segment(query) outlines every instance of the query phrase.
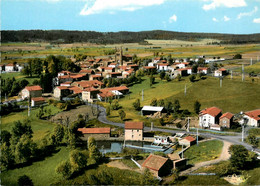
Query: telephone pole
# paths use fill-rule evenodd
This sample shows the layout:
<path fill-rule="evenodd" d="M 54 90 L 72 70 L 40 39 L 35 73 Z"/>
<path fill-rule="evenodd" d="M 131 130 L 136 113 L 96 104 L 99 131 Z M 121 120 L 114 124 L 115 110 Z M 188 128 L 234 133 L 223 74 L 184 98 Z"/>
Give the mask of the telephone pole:
<path fill-rule="evenodd" d="M 244 74 L 244 64 L 242 64 L 242 81 L 246 80 L 245 79 Z"/>
<path fill-rule="evenodd" d="M 187 90 L 187 87 L 185 83 L 185 88 L 184 93 L 186 97 Z"/>
<path fill-rule="evenodd" d="M 198 127 L 197 129 L 197 132 L 196 141 L 198 147 Z"/>
<path fill-rule="evenodd" d="M 231 81 L 233 78 L 233 72 L 231 70 Z"/>
<path fill-rule="evenodd" d="M 142 101 L 144 101 L 144 90 L 142 88 Z"/>

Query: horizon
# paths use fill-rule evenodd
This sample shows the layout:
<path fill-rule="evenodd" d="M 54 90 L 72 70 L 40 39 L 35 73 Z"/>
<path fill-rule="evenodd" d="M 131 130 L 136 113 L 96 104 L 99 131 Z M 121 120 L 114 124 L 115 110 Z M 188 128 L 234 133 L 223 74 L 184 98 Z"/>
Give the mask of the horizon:
<path fill-rule="evenodd" d="M 185 0 L 181 1 L 177 0 L 126 0 L 122 1 L 116 0 L 79 0 L 75 1 L 71 0 L 37 0 L 33 1 L 29 0 L 7 0 L 1 2 L 1 30 L 60 30 L 83 31 L 110 32 L 135 32 L 159 30 L 177 32 L 200 33 L 233 34 L 254 34 L 259 33 L 260 27 L 259 0 L 234 0 L 230 1 L 222 0 L 200 0 L 196 1 L 192 0 Z"/>

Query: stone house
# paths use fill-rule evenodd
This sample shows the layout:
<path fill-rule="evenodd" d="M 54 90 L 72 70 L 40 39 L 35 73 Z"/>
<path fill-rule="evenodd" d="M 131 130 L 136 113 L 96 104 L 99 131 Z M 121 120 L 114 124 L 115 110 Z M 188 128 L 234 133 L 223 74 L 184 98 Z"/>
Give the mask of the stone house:
<path fill-rule="evenodd" d="M 224 114 L 220 117 L 220 121 L 219 123 L 220 127 L 225 128 L 230 128 L 232 126 L 233 120 L 234 115 L 232 113 L 228 112 Z"/>
<path fill-rule="evenodd" d="M 173 162 L 169 159 L 165 157 L 160 156 L 152 154 L 150 154 L 143 163 L 142 165 L 142 169 L 146 169 L 145 168 L 149 169 L 154 176 L 158 177 L 165 176 L 170 174 L 173 167 Z"/>
<path fill-rule="evenodd" d="M 31 99 L 31 105 L 32 107 L 36 106 L 41 105 L 44 103 L 45 103 L 45 99 L 42 97 L 35 97 Z"/>
<path fill-rule="evenodd" d="M 110 138 L 111 134 L 111 129 L 109 128 L 78 128 L 78 131 L 82 133 L 83 136 L 81 138 L 82 140 L 87 141 L 89 137 L 92 137 L 96 139 L 97 140 L 105 140 L 109 138 Z"/>
<path fill-rule="evenodd" d="M 82 93 L 82 99 L 83 101 L 92 102 L 96 101 L 98 97 L 97 96 L 97 95 L 100 91 L 98 89 L 92 88 L 87 88 L 83 90 Z"/>
<path fill-rule="evenodd" d="M 125 122 L 125 140 L 128 141 L 126 140 L 135 141 L 142 141 L 143 139 L 143 131 L 144 127 L 143 122 Z"/>
<path fill-rule="evenodd" d="M 36 85 L 37 86 L 26 86 L 21 92 L 21 96 L 23 99 L 31 97 L 31 98 L 38 97 L 42 97 L 42 88 L 40 86 Z"/>
<path fill-rule="evenodd" d="M 56 98 L 61 99 L 64 97 L 66 97 L 72 93 L 72 92 L 69 88 L 71 87 L 69 86 L 58 86 L 54 88 L 54 92 L 53 96 Z"/>
<path fill-rule="evenodd" d="M 188 136 L 180 140 L 179 141 L 179 145 L 190 146 L 196 143 L 196 139 L 191 136 Z"/>

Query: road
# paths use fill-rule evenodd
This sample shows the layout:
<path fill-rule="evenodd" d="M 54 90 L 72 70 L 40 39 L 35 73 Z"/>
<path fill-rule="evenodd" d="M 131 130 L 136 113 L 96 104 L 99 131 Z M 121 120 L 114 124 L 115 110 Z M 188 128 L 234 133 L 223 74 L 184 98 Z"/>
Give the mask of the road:
<path fill-rule="evenodd" d="M 249 151 L 253 150 L 252 146 L 248 144 L 241 141 L 241 133 L 237 133 L 237 135 L 232 135 L 234 136 L 228 135 L 220 135 L 209 133 L 199 133 L 199 135 L 204 137 L 211 138 L 215 138 L 223 141 L 227 141 L 233 144 L 239 145 L 243 145 L 246 149 L 251 150 Z M 117 123 L 107 120 L 106 114 L 106 110 L 104 107 L 100 106 L 98 106 L 99 111 L 100 111 L 98 119 L 101 122 L 107 124 L 124 128 L 124 123 Z M 170 133 L 174 134 L 175 133 L 183 133 L 196 135 L 196 132 L 190 132 L 177 130 L 171 129 L 166 129 L 153 127 L 153 131 L 158 131 Z M 144 127 L 144 131 L 151 131 L 151 128 L 149 127 Z M 254 149 L 259 153 L 260 153 L 260 150 L 258 149 Z M 97 105 L 92 104 L 93 107 L 97 107 Z M 246 135 L 245 136 L 246 138 Z"/>

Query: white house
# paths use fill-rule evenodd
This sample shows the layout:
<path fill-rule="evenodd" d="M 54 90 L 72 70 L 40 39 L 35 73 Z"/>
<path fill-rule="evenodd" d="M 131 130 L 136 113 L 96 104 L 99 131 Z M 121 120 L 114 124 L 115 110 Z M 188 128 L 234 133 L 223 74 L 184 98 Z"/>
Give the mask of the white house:
<path fill-rule="evenodd" d="M 199 126 L 204 127 L 210 127 L 212 125 L 217 124 L 219 123 L 219 119 L 222 114 L 222 110 L 216 107 L 209 107 L 211 108 L 207 108 L 201 111 L 199 115 Z"/>
<path fill-rule="evenodd" d="M 157 144 L 162 144 L 166 145 L 170 143 L 169 138 L 166 136 L 155 136 L 154 138 L 154 142 L 152 143 Z"/>
<path fill-rule="evenodd" d="M 168 71 L 169 64 L 165 63 L 158 63 L 157 65 L 157 69 L 161 71 Z"/>
<path fill-rule="evenodd" d="M 244 118 L 247 118 L 248 120 L 248 121 L 247 125 L 255 127 L 259 127 L 260 125 L 260 109 L 255 110 L 246 112 L 245 113 Z"/>
<path fill-rule="evenodd" d="M 149 65 L 147 66 L 151 67 L 156 66 L 157 63 L 153 62 L 151 62 L 147 64 Z"/>
<path fill-rule="evenodd" d="M 197 72 L 198 73 L 208 74 L 209 72 L 209 68 L 207 67 L 198 67 Z"/>
<path fill-rule="evenodd" d="M 222 68 L 214 71 L 214 76 L 216 77 L 220 77 L 226 75 L 227 73 L 226 69 Z"/>
<path fill-rule="evenodd" d="M 190 75 L 192 74 L 192 68 L 190 67 L 185 68 L 187 69 L 187 74 Z"/>
<path fill-rule="evenodd" d="M 15 65 L 13 64 L 7 64 L 5 67 L 5 71 L 8 72 L 13 72 L 15 68 Z"/>

